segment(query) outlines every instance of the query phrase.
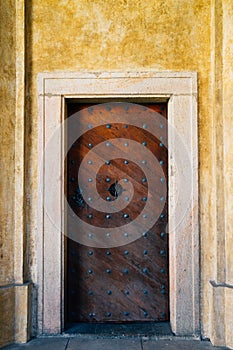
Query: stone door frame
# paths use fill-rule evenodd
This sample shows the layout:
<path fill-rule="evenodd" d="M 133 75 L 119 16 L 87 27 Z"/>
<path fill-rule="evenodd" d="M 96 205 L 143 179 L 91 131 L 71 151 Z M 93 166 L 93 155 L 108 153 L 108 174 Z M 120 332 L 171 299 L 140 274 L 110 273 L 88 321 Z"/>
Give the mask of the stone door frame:
<path fill-rule="evenodd" d="M 170 319 L 172 331 L 178 335 L 200 335 L 199 270 L 199 233 L 198 210 L 198 149 L 197 118 L 197 74 L 193 72 L 112 72 L 102 73 L 98 72 L 84 73 L 64 72 L 66 73 L 41 73 L 38 77 L 38 95 L 39 109 L 38 132 L 39 139 L 38 150 L 38 172 L 39 176 L 38 197 L 37 261 L 38 271 L 38 334 L 57 334 L 62 332 L 64 328 L 64 238 L 63 234 L 65 225 L 64 182 L 64 168 L 65 132 L 64 127 L 66 99 L 113 99 L 117 98 L 142 100 L 150 98 L 154 102 L 168 102 L 168 157 L 169 197 L 168 201 L 169 223 L 169 245 Z M 52 211 L 53 220 L 49 217 Z"/>

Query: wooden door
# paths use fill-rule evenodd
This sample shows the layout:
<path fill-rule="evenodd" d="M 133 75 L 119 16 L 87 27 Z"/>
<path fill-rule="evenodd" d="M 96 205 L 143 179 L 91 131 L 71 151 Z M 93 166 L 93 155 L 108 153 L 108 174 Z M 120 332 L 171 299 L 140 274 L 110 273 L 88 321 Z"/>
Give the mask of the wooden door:
<path fill-rule="evenodd" d="M 158 197 L 158 201 L 164 200 L 163 209 L 154 225 L 141 235 L 139 239 L 127 244 L 127 232 L 121 231 L 125 238 L 125 245 L 106 248 L 97 248 L 91 243 L 92 237 L 89 237 L 90 246 L 82 244 L 67 237 L 66 248 L 66 322 L 123 322 L 146 321 L 165 321 L 169 320 L 168 251 L 168 237 L 166 230 L 168 217 L 166 197 L 162 198 Z M 154 124 L 161 138 L 157 138 L 148 132 L 142 120 L 142 128 L 127 123 L 127 116 L 147 108 L 161 114 L 165 121 L 167 111 L 165 103 L 155 104 L 128 104 L 114 103 L 111 106 L 99 103 L 96 118 L 100 115 L 100 107 L 102 115 L 106 113 L 120 113 L 121 108 L 126 111 L 125 123 L 105 123 L 94 128 L 90 127 L 71 147 L 67 156 L 67 172 L 66 185 L 68 202 L 75 214 L 82 220 L 96 227 L 110 228 L 115 227 L 122 227 L 136 218 L 144 208 L 148 198 L 148 186 L 147 179 L 142 167 L 134 162 L 134 149 L 130 149 L 130 158 L 125 154 L 121 157 L 112 155 L 111 161 L 106 161 L 99 169 L 95 179 L 88 179 L 88 169 L 92 164 L 92 160 L 86 161 L 87 181 L 96 181 L 96 188 L 101 198 L 110 203 L 123 196 L 125 201 L 129 200 L 124 194 L 124 183 L 121 182 L 122 178 L 130 180 L 134 187 L 134 194 L 126 208 L 117 212 L 109 213 L 96 210 L 89 202 L 84 200 L 82 190 L 79 185 L 77 175 L 78 170 L 83 159 L 87 156 L 88 152 L 102 142 L 106 142 L 110 139 L 122 138 L 136 141 L 143 147 L 147 148 L 159 162 L 164 173 L 164 177 L 156 173 L 156 169 L 151 169 L 154 173 L 153 186 L 158 189 L 167 182 L 167 149 L 162 141 L 167 139 L 167 123 L 162 124 L 156 122 L 156 112 Z M 85 121 L 88 114 L 95 117 L 95 106 L 70 103 L 67 107 L 68 111 L 68 117 L 79 111 L 85 111 Z M 82 124 L 82 112 L 76 114 Z M 67 233 L 70 229 L 68 218 L 67 223 Z M 142 164 L 147 160 L 142 159 Z M 77 232 L 82 228 L 77 227 Z M 135 153 L 135 159 L 139 156 Z M 154 213 L 157 209 L 155 204 Z"/>

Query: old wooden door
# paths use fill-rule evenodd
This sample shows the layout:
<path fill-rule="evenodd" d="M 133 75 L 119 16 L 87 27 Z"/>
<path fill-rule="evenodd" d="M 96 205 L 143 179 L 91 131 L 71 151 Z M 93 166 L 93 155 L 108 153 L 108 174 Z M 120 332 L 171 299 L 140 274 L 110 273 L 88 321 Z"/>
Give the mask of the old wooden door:
<path fill-rule="evenodd" d="M 65 292 L 66 308 L 66 322 L 123 322 L 146 321 L 165 321 L 169 320 L 168 279 L 168 236 L 166 230 L 168 217 L 167 206 L 167 196 L 160 197 L 159 189 L 167 183 L 167 149 L 164 142 L 167 138 L 166 103 L 154 104 L 129 104 L 123 103 L 99 104 L 97 113 L 95 106 L 75 103 L 67 104 L 68 112 L 68 117 L 79 111 L 85 112 L 83 123 L 88 122 L 88 113 L 92 119 L 110 113 L 114 114 L 124 113 L 125 123 L 105 122 L 94 128 L 89 122 L 89 128 L 72 146 L 67 155 L 67 173 L 66 180 L 67 198 L 69 205 L 77 216 L 83 221 L 93 226 L 109 229 L 113 227 L 123 227 L 134 220 L 140 213 L 149 199 L 148 190 L 148 180 L 142 166 L 148 161 L 143 158 L 141 167 L 131 159 L 140 157 L 136 148 L 132 148 L 120 158 L 118 153 L 114 159 L 114 149 L 111 159 L 105 161 L 96 174 L 96 178 L 89 178 L 88 171 L 95 161 L 89 157 L 84 166 L 86 170 L 86 181 L 91 185 L 96 181 L 96 187 L 100 197 L 108 203 L 114 202 L 121 196 L 129 204 L 122 210 L 110 213 L 96 210 L 92 207 L 91 198 L 85 201 L 83 190 L 80 186 L 77 174 L 81 163 L 92 149 L 104 141 L 107 147 L 110 139 L 134 140 L 142 147 L 146 147 L 158 161 L 164 175 L 158 174 L 151 163 L 151 170 L 153 174 L 153 187 L 158 189 L 158 201 L 164 201 L 161 212 L 153 227 L 141 234 L 140 238 L 127 244 L 128 232 L 122 231 L 125 241 L 124 245 L 105 247 L 96 247 L 93 243 L 93 232 L 87 238 L 87 244 L 82 244 L 78 240 L 69 238 L 70 223 L 68 217 L 67 224 L 68 237 L 66 241 L 66 288 Z M 157 114 L 151 116 L 154 120 L 154 127 L 160 137 L 156 137 L 147 131 L 147 127 L 142 118 L 140 127 L 128 123 L 127 117 L 136 114 L 139 119 L 138 110 L 145 111 L 149 109 L 163 115 L 163 123 L 156 121 Z M 134 188 L 134 194 L 130 200 L 124 193 L 124 184 L 123 179 L 126 183 L 129 179 Z M 76 117 L 82 125 L 82 112 L 79 112 Z M 77 238 L 82 227 L 76 226 Z M 156 205 L 150 214 L 156 213 Z"/>

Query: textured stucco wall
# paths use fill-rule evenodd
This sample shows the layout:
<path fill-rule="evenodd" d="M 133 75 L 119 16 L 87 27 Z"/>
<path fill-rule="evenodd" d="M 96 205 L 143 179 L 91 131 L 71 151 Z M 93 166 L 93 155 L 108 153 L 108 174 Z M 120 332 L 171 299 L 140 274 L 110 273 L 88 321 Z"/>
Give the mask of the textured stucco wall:
<path fill-rule="evenodd" d="M 0 346 L 14 340 L 14 291 L 10 288 L 4 287 L 14 282 L 14 144 L 15 122 L 15 51 L 13 50 L 15 43 L 15 13 L 14 0 L 2 2 L 1 0 L 0 25 L 1 50 L 0 54 L 1 58 L 0 71 L 0 112 L 0 157 L 1 161 L 0 170 L 0 239 L 0 264 L 1 268 L 0 279 L 0 316 L 1 314 Z"/>
<path fill-rule="evenodd" d="M 27 274 L 31 278 L 36 279 L 36 262 L 35 258 L 36 224 L 37 160 L 37 73 L 47 71 L 68 71 L 93 70 L 97 71 L 116 70 L 156 70 L 197 71 L 199 79 L 199 136 L 200 174 L 200 195 L 202 230 L 206 240 L 213 234 L 210 230 L 211 193 L 205 189 L 212 186 L 211 168 L 212 160 L 212 125 L 210 109 L 212 95 L 211 80 L 211 2 L 206 0 L 152 1 L 131 0 L 113 1 L 98 0 L 92 1 L 83 0 L 75 1 L 43 1 L 28 1 L 27 11 L 28 13 L 27 26 L 28 57 L 27 66 L 29 99 L 27 108 L 28 112 L 27 165 L 28 180 L 27 197 L 30 201 L 27 215 L 27 228 L 30 239 L 29 259 L 30 267 Z M 207 255 L 207 262 L 212 257 Z"/>
<path fill-rule="evenodd" d="M 1 161 L 0 174 L 1 181 L 0 186 L 0 197 L 1 195 L 0 208 L 1 238 L 0 247 L 0 257 L 2 272 L 0 275 L 0 285 L 8 284 L 12 283 L 14 278 L 13 267 L 13 261 L 14 257 L 12 253 L 14 249 L 13 241 L 14 233 L 14 205 L 14 153 L 15 113 L 15 51 L 11 49 L 15 44 L 15 14 L 14 1 L 6 1 L 7 3 L 1 2 L 0 26 L 1 48 L 0 83 L 1 92 L 0 97 L 1 114 L 0 123 L 0 157 Z"/>
<path fill-rule="evenodd" d="M 89 1 L 85 0 L 71 1 L 59 0 L 61 1 L 32 1 L 31 6 L 27 5 L 28 15 L 28 78 L 30 95 L 28 106 L 28 129 L 29 133 L 28 144 L 28 191 L 31 202 L 28 229 L 33 235 L 36 231 L 36 202 L 37 180 L 36 174 L 37 160 L 36 154 L 37 150 L 37 73 L 47 71 L 68 71 L 93 70 L 97 71 L 116 70 L 190 70 L 198 71 L 199 76 L 200 154 L 201 162 L 206 164 L 200 169 L 205 171 L 205 177 L 209 183 L 208 166 L 210 162 L 211 140 L 211 130 L 209 126 L 210 82 L 210 1 L 180 0 L 176 2 L 172 0 L 160 1 L 140 1 L 136 0 L 108 1 L 103 0 Z M 32 268 L 33 276 L 36 271 Z"/>
<path fill-rule="evenodd" d="M 14 289 L 5 287 L 0 289 L 0 316 L 1 320 L 0 337 L 0 347 L 13 342 L 15 338 L 14 335 L 15 327 L 14 318 L 14 314 L 15 308 L 14 310 L 15 302 L 15 296 Z"/>
<path fill-rule="evenodd" d="M 0 73 L 0 155 L 1 162 L 0 169 L 0 264 L 1 271 L 0 276 L 0 346 L 15 341 L 27 341 L 28 337 L 28 283 L 24 284 L 23 273 L 23 262 L 24 236 L 24 92 L 25 88 L 24 75 L 24 0 L 19 0 L 15 1 L 9 0 L 0 1 L 0 54 L 1 58 Z"/>
<path fill-rule="evenodd" d="M 226 214 L 225 219 L 225 225 L 226 247 L 232 248 L 233 243 L 233 237 L 232 233 L 233 221 L 233 192 L 232 188 L 233 180 L 233 146 L 232 148 L 233 140 L 233 108 L 232 110 L 233 102 L 233 24 L 233 2 L 230 1 L 224 5 L 223 12 L 223 21 L 224 25 L 223 30 L 223 113 L 224 125 L 223 132 L 224 154 L 224 166 L 223 171 L 225 175 L 224 178 L 224 188 L 225 210 Z M 226 264 L 226 282 L 233 285 L 233 258 L 232 249 L 227 249 Z"/>
<path fill-rule="evenodd" d="M 36 282 L 37 278 L 36 252 L 37 216 L 37 136 L 38 132 L 37 87 L 37 76 L 39 72 L 50 71 L 93 71 L 164 70 L 197 71 L 199 79 L 199 162 L 201 245 L 201 283 L 202 331 L 203 335 L 222 345 L 226 342 L 233 347 L 233 339 L 231 333 L 233 309 L 231 313 L 232 288 L 225 291 L 224 283 L 233 285 L 232 258 L 233 243 L 231 234 L 233 193 L 232 188 L 233 165 L 232 141 L 233 117 L 232 113 L 233 97 L 232 61 L 233 51 L 233 4 L 231 0 L 148 0 L 76 0 L 27 0 L 26 5 L 26 81 L 25 150 L 25 181 L 26 187 L 25 200 L 26 212 L 25 239 L 24 246 L 26 247 L 24 279 Z M 0 191 L 2 200 L 0 204 L 1 222 L 1 266 L 0 285 L 7 285 L 14 282 L 14 263 L 18 268 L 18 275 L 23 264 L 15 264 L 14 252 L 21 251 L 13 246 L 14 232 L 18 238 L 24 234 L 22 230 L 17 233 L 14 226 L 15 200 L 17 199 L 15 191 L 15 121 L 19 111 L 15 102 L 16 52 L 15 28 L 21 31 L 24 21 L 24 17 L 15 26 L 15 4 L 24 3 L 23 0 L 13 1 L 1 1 L 1 14 L 0 29 L 2 50 L 0 71 L 1 87 L 1 125 L 0 129 L 1 141 L 0 153 L 1 163 L 0 173 L 1 179 Z M 210 280 L 214 281 L 219 286 L 213 290 Z M 22 167 L 23 158 L 18 155 Z M 17 211 L 17 218 L 23 217 Z M 21 131 L 25 129 L 22 123 Z M 22 183 L 20 190 L 23 194 Z"/>

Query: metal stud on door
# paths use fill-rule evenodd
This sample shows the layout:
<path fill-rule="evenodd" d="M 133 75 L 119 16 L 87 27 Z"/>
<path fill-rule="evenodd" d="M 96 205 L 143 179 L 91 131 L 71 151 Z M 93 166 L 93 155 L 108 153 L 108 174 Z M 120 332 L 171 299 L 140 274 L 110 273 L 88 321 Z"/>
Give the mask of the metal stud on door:
<path fill-rule="evenodd" d="M 92 242 L 95 237 L 95 230 L 86 234 L 91 246 L 82 245 L 68 238 L 66 244 L 67 259 L 66 284 L 66 322 L 122 322 L 145 321 L 164 321 L 169 319 L 168 294 L 168 236 L 166 231 L 167 223 L 167 200 L 165 195 L 159 195 L 159 189 L 167 183 L 167 150 L 165 146 L 167 135 L 167 124 L 155 124 L 161 137 L 157 138 L 148 132 L 148 125 L 141 119 L 141 128 L 127 123 L 127 114 L 132 113 L 137 114 L 140 108 L 150 108 L 166 117 L 166 104 L 129 104 L 125 110 L 126 116 L 124 123 L 109 123 L 96 127 L 89 123 L 88 131 L 78 139 L 69 151 L 67 158 L 67 195 L 68 201 L 74 212 L 85 222 L 89 223 L 94 227 L 106 227 L 106 239 L 111 239 L 111 227 L 122 227 L 121 234 L 126 244 L 118 247 L 106 248 L 94 248 Z M 126 204 L 124 210 L 113 212 L 101 212 L 92 207 L 93 199 L 90 195 L 85 202 L 83 189 L 79 187 L 77 176 L 78 170 L 82 161 L 90 150 L 95 148 L 100 142 L 105 142 L 106 149 L 111 148 L 111 140 L 117 138 L 134 140 L 154 154 L 163 170 L 164 176 L 154 173 L 154 185 L 158 192 L 158 200 L 164 208 L 154 226 L 141 234 L 141 238 L 131 242 L 131 233 L 124 229 L 130 223 L 138 217 L 149 201 L 148 184 L 147 177 L 144 169 L 148 161 L 143 157 L 140 161 L 141 166 L 132 161 L 134 149 L 130 149 L 130 141 L 125 141 L 123 147 L 130 151 L 130 159 L 112 155 L 111 160 L 107 159 L 99 169 L 95 179 L 87 176 L 87 181 L 90 186 L 95 184 L 100 197 L 108 203 L 114 203 L 118 198 L 122 198 Z M 93 117 L 95 113 L 95 106 L 73 104 L 69 103 L 68 108 L 68 116 L 83 109 Z M 121 103 L 110 106 L 102 104 L 102 113 L 118 113 L 122 107 Z M 129 181 L 133 184 L 134 192 L 132 200 L 125 192 L 125 186 Z M 87 174 L 94 165 L 96 159 L 89 159 L 85 166 Z M 143 220 L 149 220 L 154 213 L 150 212 L 143 214 Z M 71 229 L 67 221 L 67 230 Z"/>

